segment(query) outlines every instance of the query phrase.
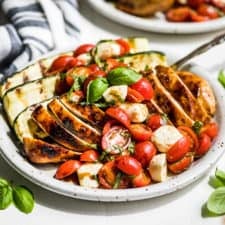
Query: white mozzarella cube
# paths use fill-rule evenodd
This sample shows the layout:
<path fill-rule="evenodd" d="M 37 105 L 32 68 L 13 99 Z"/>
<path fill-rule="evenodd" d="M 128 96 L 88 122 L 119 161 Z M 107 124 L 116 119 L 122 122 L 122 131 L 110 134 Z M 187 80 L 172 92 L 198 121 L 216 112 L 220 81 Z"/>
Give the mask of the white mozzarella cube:
<path fill-rule="evenodd" d="M 157 182 L 162 182 L 166 180 L 167 178 L 167 164 L 166 155 L 165 153 L 161 153 L 154 156 L 150 162 L 149 167 L 149 172 L 151 176 L 152 179 Z"/>
<path fill-rule="evenodd" d="M 131 121 L 131 122 L 136 123 L 140 123 L 144 122 L 147 118 L 149 114 L 148 109 L 146 105 L 141 103 L 123 103 L 118 106 L 125 111 L 128 115 Z"/>
<path fill-rule="evenodd" d="M 103 96 L 106 102 L 113 102 L 117 103 L 118 102 L 122 102 L 126 99 L 128 88 L 128 86 L 126 85 L 114 85 L 116 86 L 112 86 L 108 88 L 107 89 L 103 94 Z"/>
<path fill-rule="evenodd" d="M 102 166 L 102 164 L 100 163 L 86 163 L 82 165 L 81 166 L 78 170 L 77 173 L 80 185 L 86 187 L 95 188 L 99 187 L 99 184 L 96 178 L 97 175 Z"/>
<path fill-rule="evenodd" d="M 156 146 L 159 151 L 165 153 L 180 139 L 184 136 L 178 131 L 178 129 L 173 126 L 169 125 L 165 125 L 158 128 L 158 129 L 154 131 L 152 135 L 151 140 Z"/>
<path fill-rule="evenodd" d="M 97 50 L 97 57 L 104 60 L 105 59 L 110 58 L 114 56 L 119 56 L 120 54 L 121 49 L 119 44 L 115 42 L 111 41 L 106 41 L 108 42 L 103 42 L 99 44 L 98 43 Z"/>

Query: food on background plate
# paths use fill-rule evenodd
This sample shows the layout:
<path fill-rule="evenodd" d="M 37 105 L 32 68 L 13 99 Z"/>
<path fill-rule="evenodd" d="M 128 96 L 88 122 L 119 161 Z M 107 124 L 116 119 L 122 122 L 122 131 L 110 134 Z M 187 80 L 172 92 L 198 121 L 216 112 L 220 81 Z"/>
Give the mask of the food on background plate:
<path fill-rule="evenodd" d="M 164 13 L 165 17 L 168 21 L 175 22 L 202 22 L 212 20 L 224 16 L 225 10 L 225 2 L 222 0 L 166 0 L 162 1 L 156 0 L 109 0 L 113 2 L 118 9 L 131 14 L 142 17 L 147 17 L 154 16 L 159 12 Z"/>
<path fill-rule="evenodd" d="M 70 52 L 41 60 L 8 78 L 1 86 L 1 97 L 6 115 L 9 123 L 23 147 L 23 153 L 32 164 L 57 164 L 55 179 L 70 181 L 85 187 L 110 189 L 140 187 L 167 180 L 171 174 L 178 174 L 189 168 L 195 160 L 203 156 L 209 151 L 213 141 L 218 132 L 218 127 L 213 118 L 216 111 L 216 104 L 213 92 L 208 82 L 197 75 L 187 71 L 176 71 L 168 66 L 165 54 L 157 51 L 149 50 L 148 41 L 143 38 L 123 38 L 115 40 L 101 40 L 96 45 L 90 44 L 85 44 Z"/>

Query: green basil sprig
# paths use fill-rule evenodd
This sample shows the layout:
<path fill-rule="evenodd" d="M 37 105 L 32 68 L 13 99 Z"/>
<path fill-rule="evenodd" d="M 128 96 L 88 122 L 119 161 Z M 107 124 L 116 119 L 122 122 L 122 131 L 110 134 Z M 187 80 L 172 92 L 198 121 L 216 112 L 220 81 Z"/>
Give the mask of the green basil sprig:
<path fill-rule="evenodd" d="M 221 170 L 217 169 L 216 168 L 215 175 L 210 177 L 209 184 L 215 189 L 211 194 L 208 199 L 207 203 L 202 207 L 202 216 L 205 217 L 212 217 L 223 215 L 225 214 L 225 172 Z"/>
<path fill-rule="evenodd" d="M 26 187 L 22 186 L 13 185 L 6 180 L 2 178 L 0 178 L 0 210 L 3 210 L 9 207 L 11 205 L 12 201 L 16 207 L 17 208 L 22 212 L 27 214 L 32 212 L 32 211 L 34 207 L 34 198 L 32 192 L 28 189 Z"/>
<path fill-rule="evenodd" d="M 87 99 L 86 99 L 88 103 L 92 103 L 96 102 L 100 99 L 101 99 L 103 94 L 108 87 L 109 85 L 106 78 L 103 78 L 99 77 L 89 83 L 87 89 Z"/>
<path fill-rule="evenodd" d="M 134 83 L 135 83 L 142 78 L 142 75 L 129 68 L 123 67 L 118 67 L 112 70 L 108 73 L 107 78 L 110 84 L 113 85 L 130 85 Z"/>

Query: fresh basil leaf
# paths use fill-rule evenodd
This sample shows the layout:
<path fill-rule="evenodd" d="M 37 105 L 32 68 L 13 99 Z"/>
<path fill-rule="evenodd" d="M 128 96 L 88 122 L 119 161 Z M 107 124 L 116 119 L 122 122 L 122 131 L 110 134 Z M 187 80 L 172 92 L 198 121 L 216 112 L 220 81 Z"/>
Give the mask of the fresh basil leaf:
<path fill-rule="evenodd" d="M 2 187 L 9 186 L 9 185 L 8 181 L 2 178 L 0 178 L 0 187 Z"/>
<path fill-rule="evenodd" d="M 96 79 L 90 82 L 87 88 L 87 102 L 89 103 L 93 103 L 97 101 L 102 98 L 102 96 L 105 91 L 108 87 L 109 86 L 106 78 L 96 78 Z"/>
<path fill-rule="evenodd" d="M 10 186 L 3 186 L 1 187 L 0 188 L 0 210 L 6 209 L 12 202 L 12 190 Z"/>
<path fill-rule="evenodd" d="M 32 211 L 34 207 L 34 198 L 32 192 L 30 190 L 23 186 L 17 186 L 13 187 L 13 200 L 16 207 L 21 211 L 27 214 L 31 212 L 33 212 Z"/>
<path fill-rule="evenodd" d="M 225 187 L 219 187 L 221 188 L 217 188 L 210 196 L 207 203 L 207 207 L 210 212 L 220 215 L 225 213 Z"/>
<path fill-rule="evenodd" d="M 225 184 L 218 178 L 214 176 L 211 176 L 209 180 L 209 185 L 213 187 L 213 188 L 217 188 L 225 186 Z"/>
<path fill-rule="evenodd" d="M 203 125 L 204 124 L 200 121 L 197 121 L 193 124 L 192 129 L 196 132 L 194 133 L 199 134 L 201 129 Z"/>
<path fill-rule="evenodd" d="M 215 174 L 216 178 L 220 179 L 222 182 L 225 182 L 225 172 L 221 170 L 217 169 L 216 168 Z"/>
<path fill-rule="evenodd" d="M 219 73 L 218 77 L 218 81 L 222 84 L 223 87 L 225 87 L 225 71 L 223 70 L 222 69 Z"/>
<path fill-rule="evenodd" d="M 210 211 L 209 210 L 207 207 L 207 203 L 205 203 L 202 207 L 201 212 L 201 216 L 204 218 L 210 217 L 214 217 L 218 216 L 218 215 Z"/>
<path fill-rule="evenodd" d="M 125 67 L 118 67 L 112 70 L 108 73 L 107 78 L 110 84 L 113 85 L 130 85 L 134 83 L 135 83 L 142 78 L 142 75 L 141 75 L 133 70 Z"/>

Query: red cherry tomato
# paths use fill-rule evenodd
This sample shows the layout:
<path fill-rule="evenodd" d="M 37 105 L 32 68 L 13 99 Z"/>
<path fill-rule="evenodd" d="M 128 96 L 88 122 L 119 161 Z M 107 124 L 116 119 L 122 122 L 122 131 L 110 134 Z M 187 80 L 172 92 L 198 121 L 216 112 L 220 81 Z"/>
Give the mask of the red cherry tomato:
<path fill-rule="evenodd" d="M 94 73 L 102 69 L 96 64 L 92 64 L 87 67 L 90 69 L 91 73 Z"/>
<path fill-rule="evenodd" d="M 152 134 L 152 130 L 149 127 L 144 124 L 132 124 L 129 129 L 131 134 L 132 134 L 133 138 L 137 141 L 145 141 L 149 140 Z"/>
<path fill-rule="evenodd" d="M 210 150 L 211 144 L 211 140 L 209 136 L 207 134 L 203 133 L 202 133 L 199 138 L 199 147 L 196 151 L 196 156 L 201 156 L 208 152 L 209 148 Z"/>
<path fill-rule="evenodd" d="M 116 168 L 115 161 L 110 161 L 106 163 L 105 163 L 101 168 L 98 174 L 98 179 L 100 184 L 103 188 L 110 189 L 112 188 L 115 182 L 116 178 Z"/>
<path fill-rule="evenodd" d="M 74 67 L 81 66 L 85 64 L 82 60 L 76 58 L 72 58 L 74 59 L 70 60 L 66 66 L 66 68 L 67 70 Z"/>
<path fill-rule="evenodd" d="M 188 0 L 187 3 L 188 5 L 194 8 L 196 8 L 201 4 L 205 2 L 205 0 Z"/>
<path fill-rule="evenodd" d="M 197 9 L 197 11 L 200 15 L 208 17 L 211 19 L 214 19 L 219 17 L 218 10 L 214 7 L 208 4 L 200 4 Z"/>
<path fill-rule="evenodd" d="M 151 179 L 147 172 L 142 171 L 139 175 L 135 176 L 132 180 L 132 186 L 135 187 L 143 187 L 149 185 L 151 183 Z"/>
<path fill-rule="evenodd" d="M 173 173 L 177 174 L 182 172 L 188 168 L 192 163 L 194 159 L 193 154 L 188 153 L 186 156 L 185 156 L 180 160 L 174 163 L 170 164 L 168 164 L 168 169 Z"/>
<path fill-rule="evenodd" d="M 190 150 L 195 152 L 197 148 L 198 150 L 199 146 L 199 143 L 198 138 L 194 131 L 190 128 L 186 126 L 180 126 L 179 125 L 178 130 L 187 137 L 189 137 L 189 138 L 191 142 Z"/>
<path fill-rule="evenodd" d="M 146 168 L 149 164 L 149 163 L 152 159 L 155 154 L 156 156 L 157 151 L 154 145 L 149 141 L 143 141 L 145 142 L 140 142 L 135 145 L 135 147 L 134 158 L 135 158 L 141 163 L 143 168 Z"/>
<path fill-rule="evenodd" d="M 143 101 L 144 101 L 144 97 L 137 91 L 129 87 L 128 86 L 128 91 L 126 99 L 127 99 L 127 101 L 134 103 L 139 103 Z"/>
<path fill-rule="evenodd" d="M 106 71 L 109 71 L 115 68 L 120 67 L 124 67 L 128 66 L 124 63 L 112 58 L 108 58 L 107 60 L 106 58 L 106 65 L 105 63 L 106 67 Z"/>
<path fill-rule="evenodd" d="M 114 125 L 118 122 L 115 120 L 110 120 L 108 121 L 107 121 L 103 127 L 102 134 L 103 135 L 105 135 L 112 127 L 112 125 Z"/>
<path fill-rule="evenodd" d="M 69 56 L 63 55 L 65 56 L 60 56 L 54 60 L 49 70 L 49 72 L 60 72 L 66 69 L 67 69 L 68 64 L 73 60 L 74 60 L 74 57 L 73 56 Z"/>
<path fill-rule="evenodd" d="M 84 152 L 83 152 L 80 157 L 80 161 L 85 162 L 97 162 L 99 157 L 99 153 L 97 151 L 93 150 L 88 150 Z"/>
<path fill-rule="evenodd" d="M 145 100 L 150 100 L 153 96 L 153 89 L 151 83 L 145 78 L 141 78 L 140 80 L 130 86 L 133 89 L 137 91 L 143 96 Z"/>
<path fill-rule="evenodd" d="M 166 123 L 165 119 L 160 115 L 158 114 L 152 114 L 149 118 L 147 122 L 147 124 L 153 131 L 157 129 L 163 125 L 167 124 Z"/>
<path fill-rule="evenodd" d="M 112 118 L 116 120 L 126 127 L 129 128 L 130 126 L 130 120 L 126 112 L 122 109 L 118 107 L 111 107 L 107 109 L 105 113 Z"/>
<path fill-rule="evenodd" d="M 134 158 L 130 156 L 126 155 L 122 156 L 121 156 L 116 159 L 116 164 L 117 168 L 126 174 L 130 175 L 134 175 L 136 176 L 140 174 L 142 170 L 142 167 L 140 162 L 139 162 Z"/>
<path fill-rule="evenodd" d="M 122 39 L 117 39 L 116 42 L 120 45 L 121 49 L 120 51 L 120 55 L 122 55 L 126 54 L 130 52 L 130 46 L 128 42 L 126 40 Z"/>
<path fill-rule="evenodd" d="M 204 133 L 208 135 L 211 139 L 214 139 L 218 134 L 219 130 L 218 125 L 214 122 L 210 123 L 209 123 L 202 127 L 201 131 L 200 132 L 201 134 Z"/>
<path fill-rule="evenodd" d="M 67 84 L 70 88 L 74 83 L 74 79 L 71 75 L 67 75 L 65 78 Z"/>
<path fill-rule="evenodd" d="M 190 17 L 190 15 L 191 9 L 188 7 L 180 7 L 176 8 L 173 8 L 167 11 L 169 12 L 166 13 L 166 17 L 168 21 L 177 22 L 184 22 L 189 21 Z"/>
<path fill-rule="evenodd" d="M 201 15 L 194 11 L 192 11 L 190 15 L 191 21 L 196 22 L 202 22 L 210 20 L 209 19 L 209 17 Z"/>
<path fill-rule="evenodd" d="M 80 167 L 81 166 L 81 162 L 77 160 L 69 160 L 65 162 L 59 166 L 56 172 L 55 177 L 57 179 L 64 179 L 64 178 L 69 176 L 76 172 Z"/>
<path fill-rule="evenodd" d="M 185 136 L 180 139 L 168 150 L 167 154 L 167 158 L 168 162 L 175 162 L 183 158 L 190 149 L 190 139 L 187 137 Z"/>
<path fill-rule="evenodd" d="M 211 3 L 215 6 L 221 9 L 224 9 L 225 7 L 225 1 L 221 0 L 211 0 Z"/>
<path fill-rule="evenodd" d="M 97 70 L 99 71 L 96 71 L 90 74 L 93 76 L 98 77 L 105 77 L 106 76 L 106 72 L 102 70 Z"/>
<path fill-rule="evenodd" d="M 92 44 L 84 44 L 80 46 L 76 49 L 75 48 L 74 55 L 75 57 L 80 55 L 81 54 L 87 53 L 96 46 Z"/>
<path fill-rule="evenodd" d="M 108 132 L 103 135 L 101 143 L 102 147 L 102 149 L 111 154 L 118 154 L 122 153 L 126 151 L 129 145 L 131 140 L 129 132 L 127 129 L 120 126 L 113 126 Z"/>

